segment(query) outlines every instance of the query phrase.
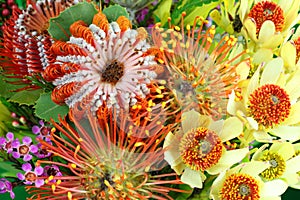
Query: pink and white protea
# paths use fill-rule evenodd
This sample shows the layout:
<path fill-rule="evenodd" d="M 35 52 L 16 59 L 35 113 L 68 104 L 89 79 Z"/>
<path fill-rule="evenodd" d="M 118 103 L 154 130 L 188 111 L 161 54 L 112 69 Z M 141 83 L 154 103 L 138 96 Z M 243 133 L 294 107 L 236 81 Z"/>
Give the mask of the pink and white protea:
<path fill-rule="evenodd" d="M 87 104 L 91 107 L 91 111 L 97 111 L 99 107 L 104 104 L 109 107 L 113 106 L 117 108 L 123 107 L 127 108 L 137 103 L 136 96 L 143 97 L 150 92 L 147 86 L 156 76 L 154 69 L 155 62 L 154 57 L 147 52 L 150 46 L 145 39 L 146 30 L 142 29 L 135 30 L 131 29 L 131 25 L 124 27 L 124 20 L 128 23 L 130 23 L 127 18 L 120 16 L 124 19 L 102 25 L 97 25 L 94 19 L 93 24 L 88 26 L 82 21 L 75 22 L 71 25 L 70 30 L 72 36 L 67 43 L 59 41 L 53 44 L 51 50 L 56 56 L 56 62 L 48 66 L 44 74 L 45 79 L 52 82 L 56 87 L 52 93 L 52 100 L 57 103 L 66 103 L 69 107 L 73 107 L 77 103 L 82 103 Z M 79 33 L 79 29 L 85 30 L 83 34 Z"/>

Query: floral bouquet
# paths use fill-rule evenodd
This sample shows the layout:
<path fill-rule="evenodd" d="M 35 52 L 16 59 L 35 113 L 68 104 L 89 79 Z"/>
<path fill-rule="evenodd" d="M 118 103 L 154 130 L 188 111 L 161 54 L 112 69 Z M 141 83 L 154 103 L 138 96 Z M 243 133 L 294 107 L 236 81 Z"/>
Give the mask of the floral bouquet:
<path fill-rule="evenodd" d="M 250 0 L 211 0 L 147 1 L 115 0 L 111 1 L 67 0 L 2 1 L 0 68 L 0 109 L 0 187 L 1 199 L 106 199 L 128 200 L 133 199 L 207 199 L 238 200 L 279 199 L 288 190 L 300 188 L 300 30 L 297 26 L 300 21 L 300 0 Z"/>

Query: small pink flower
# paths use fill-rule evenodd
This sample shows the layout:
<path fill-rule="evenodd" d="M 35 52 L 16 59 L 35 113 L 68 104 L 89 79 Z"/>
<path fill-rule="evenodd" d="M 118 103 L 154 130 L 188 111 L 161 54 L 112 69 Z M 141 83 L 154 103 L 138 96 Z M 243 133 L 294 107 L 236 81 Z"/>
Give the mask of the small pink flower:
<path fill-rule="evenodd" d="M 12 148 L 15 150 L 12 152 L 12 156 L 15 158 L 23 158 L 24 161 L 28 161 L 32 159 L 32 155 L 28 154 L 31 153 L 36 153 L 38 151 L 38 147 L 37 146 L 32 144 L 32 139 L 30 137 L 26 136 L 25 136 L 22 141 L 24 143 L 20 144 L 19 140 L 12 142 Z"/>
<path fill-rule="evenodd" d="M 22 165 L 23 172 L 24 170 L 25 172 L 25 174 L 19 173 L 17 173 L 17 176 L 20 180 L 24 180 L 24 184 L 29 185 L 33 184 L 34 182 L 36 187 L 40 187 L 40 186 L 44 185 L 44 180 L 42 179 L 38 179 L 37 177 L 43 174 L 44 170 L 41 166 L 35 167 L 34 171 L 30 171 L 32 170 L 32 167 L 30 163 L 26 163 Z"/>

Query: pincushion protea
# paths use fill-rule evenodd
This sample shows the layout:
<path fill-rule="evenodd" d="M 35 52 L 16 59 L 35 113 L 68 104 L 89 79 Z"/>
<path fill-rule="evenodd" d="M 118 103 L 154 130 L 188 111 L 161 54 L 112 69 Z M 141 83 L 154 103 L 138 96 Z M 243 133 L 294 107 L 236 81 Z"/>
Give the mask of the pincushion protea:
<path fill-rule="evenodd" d="M 3 73 L 11 83 L 26 85 L 26 87 L 21 89 L 33 89 L 40 88 L 36 85 L 33 85 L 31 79 L 41 79 L 40 74 L 52 59 L 49 49 L 52 43 L 52 40 L 49 35 L 47 30 L 50 18 L 58 16 L 62 11 L 79 1 L 51 0 L 42 0 L 40 1 L 28 1 L 26 9 L 21 11 L 17 7 L 13 12 L 11 18 L 4 23 L 3 38 L 1 38 L 3 48 L 0 53 L 0 59 L 1 67 L 3 67 Z"/>
<path fill-rule="evenodd" d="M 187 25 L 186 28 L 183 22 L 186 13 L 182 13 L 181 27 L 175 26 L 170 24 L 167 30 L 160 28 L 160 24 L 156 24 L 152 31 L 152 36 L 154 44 L 162 52 L 160 63 L 167 66 L 167 70 L 170 75 L 169 81 L 169 85 L 173 90 L 176 95 L 178 100 L 183 107 L 190 107 L 199 110 L 200 114 L 209 115 L 215 119 L 219 119 L 226 114 L 226 104 L 229 93 L 236 85 L 239 79 L 239 76 L 236 70 L 237 66 L 242 62 L 241 56 L 246 52 L 240 52 L 235 55 L 231 55 L 233 48 L 236 43 L 237 39 L 231 36 L 225 36 L 215 45 L 215 27 L 211 26 L 205 31 L 203 28 L 206 21 L 200 17 L 195 18 L 193 26 Z M 198 23 L 200 23 L 200 27 L 197 29 Z"/>
<path fill-rule="evenodd" d="M 70 27 L 71 36 L 70 41 L 66 42 L 56 41 L 51 48 L 51 53 L 56 56 L 55 61 L 47 67 L 43 75 L 46 80 L 51 81 L 56 87 L 52 94 L 52 100 L 57 103 L 66 103 L 69 107 L 73 107 L 77 102 L 87 102 L 91 107 L 92 111 L 96 111 L 103 105 L 128 108 L 137 102 L 137 96 L 142 98 L 150 92 L 147 86 L 156 76 L 154 69 L 156 63 L 153 56 L 147 52 L 150 46 L 145 39 L 145 30 L 141 28 L 137 30 L 132 30 L 130 21 L 125 16 L 120 16 L 117 21 L 109 24 L 104 14 L 100 12 L 94 16 L 93 23 L 88 26 L 82 21 L 76 21 Z"/>
<path fill-rule="evenodd" d="M 116 109 L 108 109 L 106 106 L 107 115 L 100 118 L 96 117 L 92 114 L 87 115 L 88 119 L 82 119 L 81 114 L 72 109 L 70 116 L 75 125 L 76 130 L 65 120 L 61 119 L 60 124 L 54 123 L 55 127 L 61 132 L 63 136 L 56 135 L 52 132 L 51 139 L 54 145 L 50 145 L 46 142 L 40 141 L 43 145 L 44 149 L 65 160 L 65 162 L 57 162 L 49 160 L 41 160 L 37 162 L 38 165 L 49 164 L 59 166 L 62 176 L 37 177 L 45 180 L 45 185 L 38 188 L 32 186 L 28 186 L 29 192 L 34 194 L 31 198 L 46 199 L 62 199 L 80 199 L 84 198 L 95 199 L 172 199 L 168 194 L 169 191 L 174 191 L 185 192 L 168 186 L 164 184 L 181 184 L 180 180 L 173 174 L 158 174 L 153 171 L 160 169 L 166 165 L 163 159 L 164 150 L 160 146 L 167 133 L 172 130 L 171 125 L 164 125 L 157 119 L 153 120 L 154 124 L 150 125 L 135 125 L 125 110 L 119 110 L 117 115 Z M 150 136 L 145 139 L 145 134 Z"/>

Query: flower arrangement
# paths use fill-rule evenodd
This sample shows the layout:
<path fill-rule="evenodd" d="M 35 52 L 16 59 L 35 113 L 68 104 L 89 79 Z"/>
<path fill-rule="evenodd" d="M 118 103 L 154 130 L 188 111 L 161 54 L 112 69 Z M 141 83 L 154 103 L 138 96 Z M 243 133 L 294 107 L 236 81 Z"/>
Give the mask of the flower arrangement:
<path fill-rule="evenodd" d="M 281 199 L 282 195 L 291 189 L 300 189 L 300 70 L 299 66 L 300 48 L 300 32 L 298 27 L 300 19 L 300 0 L 279 1 L 275 0 L 223 0 L 184 1 L 180 0 L 144 1 L 116 0 L 112 1 L 72 0 L 16 0 L 2 3 L 0 67 L 0 109 L 0 191 L 1 199 L 161 199 L 209 199 L 236 200 Z"/>

